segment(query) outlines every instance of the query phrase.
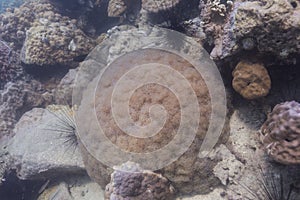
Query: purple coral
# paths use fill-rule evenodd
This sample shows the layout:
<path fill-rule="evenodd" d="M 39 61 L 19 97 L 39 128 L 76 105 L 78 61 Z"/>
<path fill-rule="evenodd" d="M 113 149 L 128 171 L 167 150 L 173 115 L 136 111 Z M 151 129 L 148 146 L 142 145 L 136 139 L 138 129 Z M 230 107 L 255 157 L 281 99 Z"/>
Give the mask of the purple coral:
<path fill-rule="evenodd" d="M 285 164 L 300 164 L 300 103 L 293 101 L 277 104 L 269 115 L 267 121 L 263 125 L 261 129 L 262 136 L 262 140 L 266 149 L 268 154 L 278 162 Z"/>

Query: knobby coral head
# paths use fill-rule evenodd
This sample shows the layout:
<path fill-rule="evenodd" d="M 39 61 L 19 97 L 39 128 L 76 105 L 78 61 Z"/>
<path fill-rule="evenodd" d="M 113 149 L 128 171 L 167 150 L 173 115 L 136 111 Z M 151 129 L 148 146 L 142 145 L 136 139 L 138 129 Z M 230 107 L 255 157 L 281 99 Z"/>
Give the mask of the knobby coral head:
<path fill-rule="evenodd" d="M 293 101 L 289 101 L 291 102 L 286 102 L 276 105 L 273 110 L 269 115 L 267 121 L 263 125 L 261 129 L 262 136 L 262 140 L 266 149 L 268 154 L 275 160 L 283 164 L 300 164 L 300 103 Z"/>

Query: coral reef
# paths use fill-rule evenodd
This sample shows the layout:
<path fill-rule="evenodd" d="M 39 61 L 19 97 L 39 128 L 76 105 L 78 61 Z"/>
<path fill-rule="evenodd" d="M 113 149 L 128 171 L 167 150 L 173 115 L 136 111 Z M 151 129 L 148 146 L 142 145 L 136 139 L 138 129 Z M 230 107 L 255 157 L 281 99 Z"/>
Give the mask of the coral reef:
<path fill-rule="evenodd" d="M 5 86 L 3 90 L 0 90 L 0 138 L 5 137 L 12 137 L 12 130 L 19 117 L 21 113 L 34 107 L 41 106 L 45 103 L 45 101 L 42 95 L 44 91 L 42 85 L 38 82 L 33 80 L 28 82 L 19 80 L 15 82 L 8 82 Z"/>
<path fill-rule="evenodd" d="M 267 70 L 262 64 L 258 63 L 253 63 L 246 61 L 240 61 L 237 65 L 232 73 L 233 77 L 232 85 L 236 92 L 237 92 L 245 98 L 248 99 L 255 99 L 266 96 L 268 94 L 271 87 L 271 80 Z"/>
<path fill-rule="evenodd" d="M 121 167 L 116 167 L 114 171 L 111 176 L 111 181 L 106 187 L 105 200 L 113 199 L 117 199 L 122 200 L 128 199 L 137 200 L 142 200 L 146 199 L 151 200 L 170 200 L 174 199 L 175 190 L 172 186 L 170 182 L 165 178 L 159 174 L 151 172 L 152 171 L 143 170 L 137 163 L 127 162 L 120 166 Z"/>
<path fill-rule="evenodd" d="M 33 22 L 40 19 L 46 18 L 51 13 L 55 12 L 56 10 L 51 4 L 44 0 L 36 2 L 29 2 L 24 4 L 18 8 L 11 9 L 4 13 L 0 15 L 1 26 L 0 27 L 0 38 L 10 43 L 14 48 L 16 50 L 21 48 L 25 39 L 26 35 L 26 31 L 31 27 Z M 59 20 L 58 16 L 55 20 Z"/>
<path fill-rule="evenodd" d="M 213 168 L 219 160 L 217 159 L 199 158 L 199 149 L 204 138 L 208 127 L 211 110 L 210 97 L 205 83 L 202 77 L 195 71 L 196 69 L 188 62 L 175 54 L 164 51 L 152 49 L 148 49 L 137 51 L 133 51 L 119 58 L 124 50 L 128 51 L 136 47 L 144 39 L 139 39 L 140 35 L 135 35 L 135 29 L 120 31 L 118 35 L 107 39 L 109 41 L 113 39 L 114 43 L 109 50 L 108 62 L 112 62 L 110 66 L 113 70 L 107 70 L 106 81 L 110 82 L 112 78 L 121 76 L 119 69 L 126 69 L 131 66 L 136 66 L 148 63 L 158 63 L 170 66 L 183 74 L 190 83 L 198 98 L 198 102 L 201 108 L 201 112 L 199 128 L 194 139 L 186 152 L 175 161 L 161 170 L 160 173 L 171 181 L 173 186 L 181 193 L 200 192 L 204 193 L 209 191 L 213 187 L 219 185 L 220 181 L 213 175 Z M 180 108 L 178 100 L 174 94 L 167 89 L 159 85 L 151 84 L 136 90 L 131 98 L 129 107 L 131 116 L 135 123 L 143 125 L 149 123 L 149 113 L 146 112 L 151 105 L 159 104 L 163 106 L 169 114 L 169 116 L 164 126 L 155 136 L 146 139 L 142 138 L 134 138 L 122 131 L 118 126 L 113 118 L 109 100 L 114 84 L 108 84 L 109 87 L 99 86 L 95 92 L 95 106 L 97 117 L 107 138 L 115 145 L 124 150 L 130 152 L 139 153 L 155 151 L 168 144 L 174 137 L 180 121 Z M 82 152 L 87 171 L 92 178 L 104 188 L 109 178 L 107 174 L 111 170 L 90 154 L 88 149 L 82 145 Z M 93 56 L 98 57 L 96 50 L 101 48 L 95 48 L 88 58 L 91 58 L 80 64 L 83 69 L 95 65 L 95 61 L 91 59 Z M 223 133 L 220 137 L 219 142 L 224 143 L 227 138 L 228 128 L 227 123 L 224 128 Z M 149 43 L 156 36 L 162 32 L 149 31 L 152 35 L 147 38 Z M 98 133 L 89 132 L 92 138 L 97 137 Z M 92 145 L 95 151 L 99 151 L 98 146 Z M 195 53 L 188 45 L 186 50 Z M 160 77 L 168 75 L 160 73 Z M 88 122 L 83 125 L 90 127 Z M 90 143 L 96 143 L 93 139 Z M 87 112 L 84 108 L 82 112 Z M 203 179 L 207 180 L 205 182 L 201 181 Z M 163 160 L 164 155 L 161 155 Z M 142 59 L 135 59 L 140 57 Z M 194 43 L 194 40 L 190 38 Z"/>
<path fill-rule="evenodd" d="M 3 41 L 0 40 L 0 89 L 3 89 L 4 85 L 8 82 L 10 81 L 14 81 L 21 77 L 22 74 L 23 76 L 23 69 L 20 65 L 18 54 L 14 52 L 11 47 L 9 47 L 7 43 Z"/>
<path fill-rule="evenodd" d="M 69 63 L 76 60 L 76 58 L 82 56 L 87 55 L 90 50 L 95 46 L 95 42 L 91 39 L 86 36 L 81 30 L 76 27 L 76 21 L 71 19 L 52 12 L 48 12 L 46 18 L 41 18 L 33 24 L 31 28 L 27 32 L 25 41 L 21 53 L 21 59 L 24 63 L 29 64 L 33 64 L 42 66 L 47 65 L 61 65 Z"/>
<path fill-rule="evenodd" d="M 204 30 L 209 38 L 210 43 L 214 45 L 214 49 L 211 53 L 212 57 L 216 59 L 222 59 L 226 57 L 231 56 L 243 50 L 255 49 L 262 54 L 270 54 L 275 56 L 279 59 L 285 59 L 300 51 L 299 44 L 299 32 L 300 22 L 299 17 L 300 11 L 300 7 L 296 1 L 293 3 L 284 0 L 282 1 L 265 0 L 263 1 L 235 1 L 231 10 L 225 14 L 222 12 L 224 17 L 220 18 L 214 17 L 212 5 L 203 3 L 201 15 L 204 23 L 203 24 Z"/>
<path fill-rule="evenodd" d="M 35 2 L 30 2 L 23 4 L 20 8 L 16 8 L 0 15 L 0 21 L 2 22 L 2 26 L 0 26 L 0 38 L 10 43 L 17 51 L 23 46 L 21 55 L 22 61 L 27 64 L 48 65 L 65 64 L 85 55 L 95 46 L 95 42 L 84 34 L 81 30 L 77 28 L 77 21 L 66 16 L 61 15 L 56 7 L 55 7 L 46 0 Z"/>
<path fill-rule="evenodd" d="M 278 162 L 285 164 L 300 164 L 300 131 L 299 127 L 300 121 L 300 103 L 293 101 L 287 102 L 276 105 L 273 110 L 269 115 L 268 118 L 261 128 L 262 140 L 267 152 L 272 158 Z"/>

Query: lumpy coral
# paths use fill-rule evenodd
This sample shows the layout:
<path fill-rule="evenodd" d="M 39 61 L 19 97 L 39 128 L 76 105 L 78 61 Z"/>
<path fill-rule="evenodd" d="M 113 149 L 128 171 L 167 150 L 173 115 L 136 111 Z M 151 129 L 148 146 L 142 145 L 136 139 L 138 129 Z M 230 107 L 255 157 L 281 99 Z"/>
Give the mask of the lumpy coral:
<path fill-rule="evenodd" d="M 87 55 L 94 46 L 95 42 L 84 34 L 81 30 L 76 27 L 76 21 L 59 15 L 54 13 L 49 12 L 48 14 L 49 16 L 45 18 L 40 18 L 39 21 L 35 22 L 31 28 L 27 31 L 26 36 L 25 42 L 22 49 L 21 54 L 21 59 L 25 64 L 48 65 L 65 64 L 71 62 L 75 59 L 80 56 Z M 55 20 L 53 21 L 50 19 L 56 18 L 56 14 L 60 21 Z"/>
<path fill-rule="evenodd" d="M 0 15 L 0 20 L 1 24 L 0 29 L 0 38 L 12 44 L 15 49 L 20 49 L 22 46 L 26 36 L 26 32 L 31 26 L 35 20 L 39 20 L 41 18 L 46 18 L 51 13 L 55 12 L 56 10 L 51 4 L 46 1 L 39 1 L 37 2 L 29 2 L 24 4 L 18 8 L 11 9 L 4 13 Z M 56 17 L 56 20 L 59 20 L 59 17 Z"/>
<path fill-rule="evenodd" d="M 22 47 L 21 59 L 25 64 L 48 65 L 62 65 L 78 59 L 87 54 L 95 45 L 95 41 L 84 34 L 77 26 L 77 21 L 66 16 L 60 15 L 58 8 L 54 7 L 48 0 L 41 0 L 43 1 L 25 3 L 19 8 L 12 9 L 7 12 L 0 15 L 1 26 L 0 27 L 0 38 L 10 43 L 13 48 L 19 51 Z"/>
<path fill-rule="evenodd" d="M 139 165 L 131 162 L 128 162 L 115 169 L 111 176 L 111 181 L 106 187 L 105 200 L 113 199 L 117 199 L 122 200 L 128 199 L 135 200 L 145 200 L 143 199 L 152 200 L 170 200 L 174 199 L 174 192 L 175 190 L 167 179 L 159 174 L 146 170 L 140 169 Z"/>
<path fill-rule="evenodd" d="M 263 125 L 261 129 L 262 139 L 264 146 L 268 153 L 272 158 L 278 162 L 285 164 L 300 164 L 300 103 L 293 101 L 289 101 L 291 102 L 286 102 L 276 105 L 273 110 L 269 115 L 266 121 Z"/>
<path fill-rule="evenodd" d="M 143 41 L 140 34 L 151 33 L 148 43 L 161 32 L 154 30 L 146 32 L 139 31 L 138 33 L 131 29 L 117 33 L 109 38 L 108 41 L 113 40 L 115 41 L 109 50 L 108 62 L 111 62 L 110 66 L 105 72 L 103 82 L 108 83 L 103 85 L 98 86 L 95 92 L 95 107 L 97 119 L 101 125 L 103 131 L 112 144 L 127 152 L 142 153 L 148 153 L 156 151 L 169 144 L 173 140 L 180 125 L 181 113 L 179 102 L 177 97 L 168 89 L 158 84 L 148 84 L 135 90 L 130 99 L 129 105 L 130 115 L 135 123 L 142 126 L 147 125 L 151 119 L 150 115 L 147 111 L 151 106 L 159 104 L 163 106 L 168 114 L 167 119 L 162 129 L 156 134 L 149 138 L 144 138 L 132 137 L 122 130 L 116 123 L 112 115 L 111 102 L 110 98 L 118 78 L 130 67 L 143 65 L 149 63 L 156 63 L 169 66 L 183 75 L 190 84 L 196 94 L 201 111 L 199 126 L 195 137 L 188 146 L 188 150 L 183 153 L 178 159 L 160 170 L 159 173 L 171 181 L 172 185 L 181 193 L 186 193 L 194 192 L 203 193 L 220 184 L 219 180 L 213 175 L 213 168 L 218 161 L 217 159 L 199 158 L 199 151 L 209 125 L 211 110 L 211 101 L 207 86 L 204 80 L 193 65 L 186 60 L 176 54 L 161 50 L 149 48 L 137 51 L 132 51 L 124 56 L 120 56 L 124 50 L 128 51 L 136 47 L 139 43 Z M 109 182 L 110 168 L 106 166 L 99 160 L 92 155 L 86 145 L 80 145 L 87 171 L 92 178 L 103 187 Z M 95 139 L 86 141 L 91 149 L 101 155 L 100 147 L 95 140 L 99 133 L 88 132 L 87 136 Z M 225 142 L 227 138 L 227 131 L 228 126 L 225 125 L 223 132 L 219 139 L 220 143 Z M 87 59 L 80 65 L 83 69 L 96 63 L 91 59 Z M 188 51 L 197 52 L 197 50 L 193 49 L 184 43 L 182 49 Z M 88 57 L 96 56 L 100 48 L 96 48 Z M 168 160 L 169 156 L 162 153 L 160 156 L 161 160 Z M 159 72 L 159 77 L 168 77 L 168 74 Z M 89 123 L 85 123 L 82 128 L 85 130 L 90 127 Z M 77 112 L 86 112 L 85 108 Z M 195 114 L 191 110 L 190 115 Z"/>
<path fill-rule="evenodd" d="M 245 98 L 248 99 L 254 99 L 266 96 L 268 94 L 271 87 L 271 80 L 267 70 L 262 64 L 258 63 L 253 63 L 246 61 L 242 61 L 237 64 L 237 65 L 233 72 L 232 71 L 233 79 L 232 84 L 234 89 Z"/>

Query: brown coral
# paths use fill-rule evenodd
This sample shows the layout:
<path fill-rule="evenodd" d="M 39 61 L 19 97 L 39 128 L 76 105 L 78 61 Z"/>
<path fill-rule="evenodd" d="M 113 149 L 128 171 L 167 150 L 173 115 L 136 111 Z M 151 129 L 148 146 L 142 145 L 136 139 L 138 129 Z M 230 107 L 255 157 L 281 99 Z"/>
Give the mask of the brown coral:
<path fill-rule="evenodd" d="M 12 9 L 7 11 L 7 12 L 0 15 L 0 20 L 1 24 L 0 29 L 0 38 L 12 44 L 15 49 L 20 49 L 25 39 L 26 32 L 31 26 L 35 20 L 39 20 L 41 18 L 46 18 L 49 12 L 55 12 L 56 10 L 51 4 L 46 1 L 37 1 L 39 2 L 33 1 L 35 2 L 29 2 L 24 4 L 18 8 Z M 59 20 L 59 17 L 56 17 L 55 20 Z"/>
<path fill-rule="evenodd" d="M 261 128 L 262 140 L 266 149 L 268 154 L 276 161 L 285 164 L 300 164 L 300 103 L 293 101 L 287 102 L 276 105 L 273 110 L 269 115 L 268 118 Z"/>
<path fill-rule="evenodd" d="M 116 169 L 111 176 L 111 182 L 106 187 L 105 199 L 116 199 L 123 200 L 127 199 L 136 200 L 145 200 L 143 199 L 152 200 L 170 200 L 174 199 L 174 189 L 166 178 L 160 175 L 147 170 L 142 170 L 139 165 L 131 162 L 127 162 Z"/>
<path fill-rule="evenodd" d="M 26 39 L 21 52 L 21 59 L 24 63 L 28 64 L 45 65 L 49 65 L 66 64 L 72 62 L 75 58 L 80 56 L 87 55 L 94 46 L 95 42 L 84 34 L 81 30 L 76 27 L 76 20 L 72 20 L 68 17 L 62 16 L 53 12 L 44 12 L 44 18 L 41 18 L 33 24 L 33 25 L 27 32 Z M 53 20 L 57 17 L 60 21 Z"/>
<path fill-rule="evenodd" d="M 233 77 L 232 85 L 235 90 L 236 91 L 245 98 L 248 99 L 254 99 L 266 96 L 268 94 L 271 87 L 271 80 L 267 70 L 266 69 L 262 64 L 256 63 L 252 63 L 245 61 L 240 61 L 232 73 Z"/>
<path fill-rule="evenodd" d="M 201 159 L 198 157 L 199 149 L 207 131 L 211 109 L 210 98 L 206 85 L 202 77 L 197 73 L 195 69 L 190 63 L 174 54 L 163 51 L 151 49 L 145 49 L 128 54 L 112 63 L 112 70 L 109 69 L 104 77 L 107 77 L 109 82 L 111 81 L 116 82 L 112 78 L 116 78 L 123 73 L 113 68 L 126 69 L 131 66 L 140 65 L 153 62 L 168 65 L 177 70 L 189 80 L 198 98 L 201 110 L 199 129 L 196 136 L 188 150 L 177 160 L 161 170 L 162 175 L 170 180 L 174 186 L 182 193 L 199 192 L 207 192 L 212 188 L 220 183 L 213 175 L 212 170 L 217 161 L 208 159 Z M 124 150 L 138 153 L 155 151 L 168 144 L 174 138 L 180 122 L 180 107 L 177 99 L 171 91 L 159 85 L 151 84 L 137 89 L 130 101 L 130 112 L 135 123 L 143 125 L 149 123 L 149 113 L 145 112 L 149 107 L 158 103 L 164 107 L 169 114 L 169 117 L 164 126 L 156 135 L 150 138 L 134 138 L 122 131 L 117 125 L 113 119 L 110 107 L 110 95 L 114 85 L 108 84 L 111 86 L 102 88 L 102 86 L 97 88 L 95 108 L 97 112 L 98 119 L 107 137 L 113 143 Z M 107 174 L 110 170 L 98 160 L 94 158 L 84 146 L 81 146 L 84 161 L 89 175 L 98 183 L 103 187 L 107 184 Z M 91 65 L 91 61 L 85 61 L 81 66 L 87 66 Z M 226 138 L 224 134 L 219 140 L 225 142 Z M 161 155 L 162 160 L 166 160 L 168 155 Z M 92 147 L 96 149 L 100 147 L 97 145 Z M 99 102 L 105 102 L 105 104 L 97 103 Z M 200 181 L 205 178 L 205 181 Z"/>
<path fill-rule="evenodd" d="M 173 8 L 175 6 L 181 1 L 179 0 L 159 0 L 161 1 L 153 0 L 142 0 L 142 8 L 150 12 L 154 12 L 154 13 Z"/>

